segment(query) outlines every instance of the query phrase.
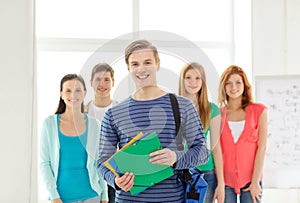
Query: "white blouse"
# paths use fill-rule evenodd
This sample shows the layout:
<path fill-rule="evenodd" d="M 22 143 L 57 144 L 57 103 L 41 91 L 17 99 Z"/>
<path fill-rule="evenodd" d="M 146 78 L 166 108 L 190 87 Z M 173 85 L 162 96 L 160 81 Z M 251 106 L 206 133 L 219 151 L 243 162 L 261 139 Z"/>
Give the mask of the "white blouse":
<path fill-rule="evenodd" d="M 230 121 L 228 122 L 230 130 L 231 130 L 231 133 L 233 137 L 235 143 L 237 142 L 239 138 L 242 133 L 244 128 L 245 120 L 241 121 Z"/>

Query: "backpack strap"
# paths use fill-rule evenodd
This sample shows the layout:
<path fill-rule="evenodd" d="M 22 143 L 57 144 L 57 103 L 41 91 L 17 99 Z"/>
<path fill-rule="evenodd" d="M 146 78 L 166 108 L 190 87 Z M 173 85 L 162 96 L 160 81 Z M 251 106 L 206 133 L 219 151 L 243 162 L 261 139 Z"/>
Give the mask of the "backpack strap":
<path fill-rule="evenodd" d="M 184 148 L 182 140 L 182 136 L 180 130 L 181 123 L 180 116 L 178 101 L 175 95 L 175 94 L 170 93 L 169 95 L 172 107 L 173 113 L 174 118 L 176 126 L 176 141 L 177 149 L 181 151 L 185 149 Z"/>
<path fill-rule="evenodd" d="M 181 123 L 180 116 L 178 101 L 175 94 L 170 93 L 170 99 L 172 107 L 174 118 L 176 126 L 176 141 L 177 149 L 181 151 L 184 150 L 184 144 L 183 146 L 182 136 L 180 128 Z M 192 176 L 188 169 L 183 169 L 185 170 L 182 170 L 183 180 L 186 184 L 187 183 L 192 181 Z"/>
<path fill-rule="evenodd" d="M 176 126 L 176 141 L 177 149 L 181 151 L 185 149 L 184 148 L 181 131 L 180 128 L 181 124 L 179 108 L 178 102 L 177 98 L 175 94 L 170 93 L 170 99 L 172 107 L 174 118 Z M 189 169 L 186 169 L 182 170 L 183 181 L 186 183 L 191 183 L 192 179 L 192 175 Z M 202 174 L 202 170 L 201 172 L 198 168 L 194 168 L 194 170 L 198 171 L 201 175 Z M 191 187 L 194 187 L 192 184 Z M 198 181 L 197 179 L 196 183 Z"/>
<path fill-rule="evenodd" d="M 198 172 L 199 174 L 197 175 L 195 180 L 193 182 L 193 176 L 192 172 L 188 169 L 179 170 L 181 171 L 181 176 L 180 180 L 183 181 L 184 184 L 188 184 L 190 186 L 190 190 L 186 194 L 188 199 L 190 199 L 198 201 L 200 198 L 200 193 L 196 190 L 196 185 L 200 179 L 201 178 L 203 178 L 201 174 L 203 173 L 199 170 L 200 169 L 194 168 L 195 172 L 199 171 Z M 172 107 L 175 122 L 176 126 L 176 141 L 177 149 L 181 151 L 184 150 L 184 146 L 182 140 L 182 135 L 180 129 L 180 115 L 178 101 L 176 97 L 176 95 L 170 93 L 170 99 Z"/>

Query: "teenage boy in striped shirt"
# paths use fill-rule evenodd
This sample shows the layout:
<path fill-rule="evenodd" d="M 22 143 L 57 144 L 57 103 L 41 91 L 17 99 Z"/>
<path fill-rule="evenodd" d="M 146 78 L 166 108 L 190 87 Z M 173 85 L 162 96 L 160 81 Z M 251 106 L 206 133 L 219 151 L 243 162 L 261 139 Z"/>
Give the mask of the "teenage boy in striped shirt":
<path fill-rule="evenodd" d="M 102 121 L 100 148 L 98 163 L 98 170 L 107 182 L 110 185 L 116 189 L 116 202 L 120 203 L 139 202 L 165 202 L 180 203 L 184 202 L 184 189 L 182 184 L 178 180 L 178 170 L 195 167 L 207 162 L 208 154 L 202 126 L 197 113 L 191 101 L 183 97 L 177 96 L 181 121 L 181 132 L 189 147 L 188 151 L 178 151 L 175 140 L 176 134 L 176 128 L 169 94 L 160 88 L 157 84 L 156 74 L 160 68 L 160 61 L 157 48 L 149 42 L 145 40 L 137 40 L 128 45 L 125 51 L 125 60 L 129 71 L 136 87 L 135 92 L 122 102 L 106 111 L 105 115 Z M 142 192 L 136 195 L 131 195 L 129 191 L 134 186 L 134 175 L 129 171 L 120 177 L 116 177 L 104 164 L 107 159 L 116 152 L 117 148 L 121 148 L 133 138 L 139 132 L 146 134 L 154 132 L 158 134 L 163 149 L 151 153 L 149 161 L 154 164 L 162 164 L 174 167 L 174 175 L 148 188 Z"/>

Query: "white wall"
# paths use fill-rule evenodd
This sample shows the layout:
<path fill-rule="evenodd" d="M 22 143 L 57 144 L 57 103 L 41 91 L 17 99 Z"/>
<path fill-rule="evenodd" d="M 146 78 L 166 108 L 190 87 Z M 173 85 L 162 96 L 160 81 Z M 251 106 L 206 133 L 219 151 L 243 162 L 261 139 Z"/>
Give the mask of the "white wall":
<path fill-rule="evenodd" d="M 31 156 L 31 148 L 33 132 L 32 123 L 33 115 L 32 111 L 33 101 L 33 72 L 34 74 L 33 61 L 34 50 L 33 43 L 33 4 L 32 0 L 0 0 L 0 66 L 1 70 L 0 91 L 2 112 L 0 115 L 1 135 L 0 150 L 1 170 L 0 177 L 0 201 L 10 203 L 21 202 L 30 203 Z"/>
<path fill-rule="evenodd" d="M 258 75 L 281 75 L 290 74 L 288 75 L 300 74 L 299 60 L 300 28 L 299 26 L 300 22 L 300 0 L 252 0 L 252 11 L 252 27 L 253 25 L 252 34 L 253 38 L 252 51 L 253 61 L 252 59 L 253 69 L 253 79 Z M 283 202 L 290 203 L 300 203 L 300 189 L 266 189 L 264 191 L 263 203 L 279 203 Z"/>
<path fill-rule="evenodd" d="M 299 62 L 300 26 L 299 28 L 300 20 L 300 15 L 299 11 L 300 7 L 300 0 L 252 0 L 252 8 L 253 6 L 252 15 L 252 33 L 253 39 L 252 50 L 253 62 L 252 60 L 253 68 L 253 75 L 267 75 L 300 74 Z"/>

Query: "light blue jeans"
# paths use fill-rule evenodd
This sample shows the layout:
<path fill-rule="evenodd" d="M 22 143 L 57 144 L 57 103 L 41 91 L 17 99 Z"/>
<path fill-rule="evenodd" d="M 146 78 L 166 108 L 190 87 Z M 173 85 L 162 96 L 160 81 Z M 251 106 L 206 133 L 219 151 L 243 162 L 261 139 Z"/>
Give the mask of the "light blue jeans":
<path fill-rule="evenodd" d="M 216 176 L 214 171 L 202 171 L 204 174 L 204 178 L 208 185 L 207 191 L 206 194 L 204 203 L 212 203 L 213 201 L 214 194 L 217 184 Z"/>
<path fill-rule="evenodd" d="M 100 203 L 100 196 L 98 196 L 96 197 L 84 200 L 73 202 L 71 203 Z"/>
<path fill-rule="evenodd" d="M 225 186 L 225 202 L 223 203 L 236 203 L 237 201 L 237 195 L 234 190 L 234 188 L 227 186 Z M 253 203 L 250 191 L 244 192 L 243 193 L 243 189 L 249 187 L 250 183 L 249 183 L 244 186 L 244 187 L 240 189 L 240 193 L 239 200 L 240 198 L 240 203 Z M 260 182 L 260 186 L 262 187 L 262 182 Z M 257 200 L 256 203 L 259 203 Z"/>

